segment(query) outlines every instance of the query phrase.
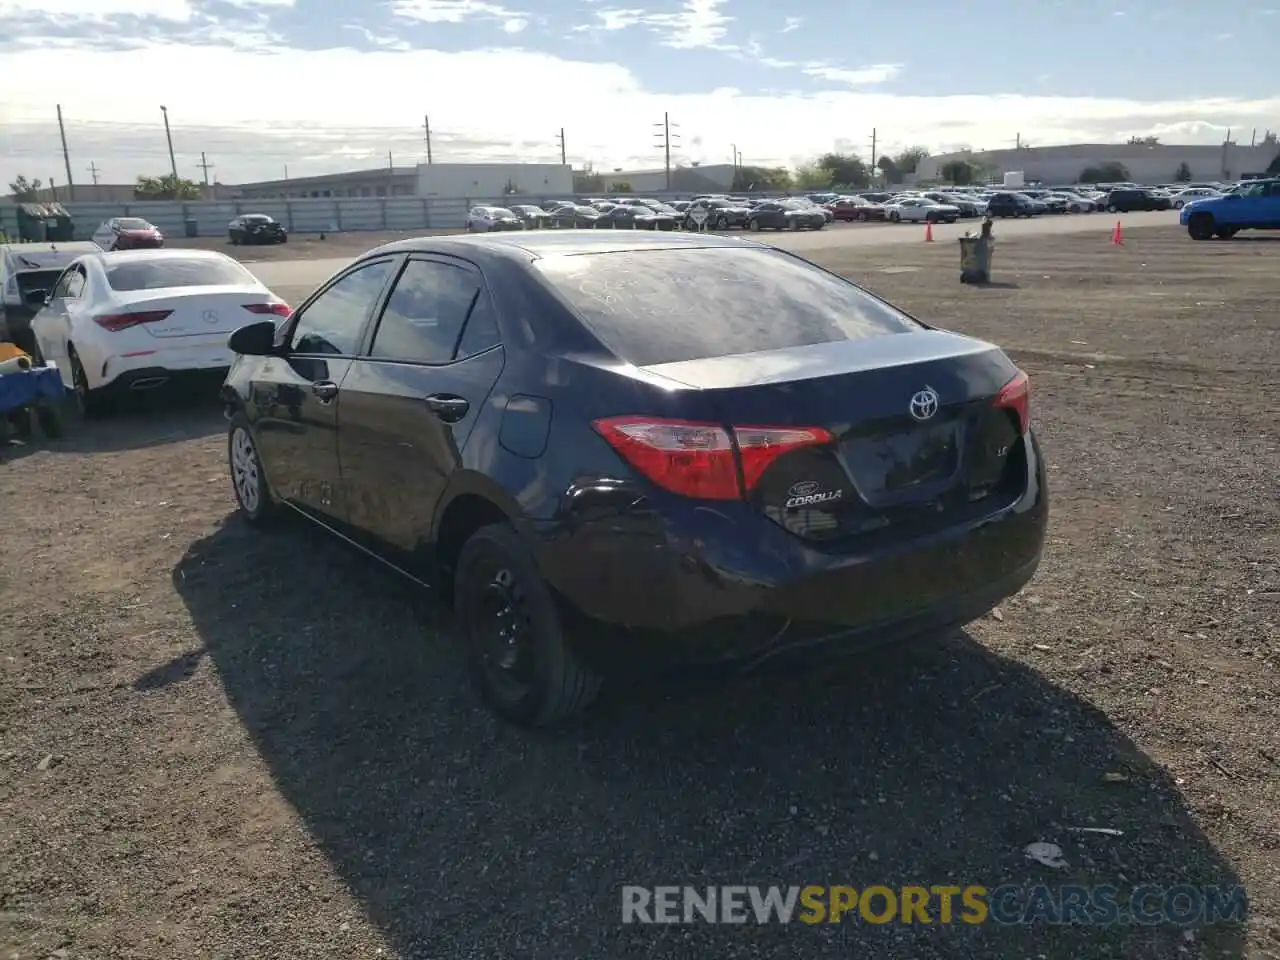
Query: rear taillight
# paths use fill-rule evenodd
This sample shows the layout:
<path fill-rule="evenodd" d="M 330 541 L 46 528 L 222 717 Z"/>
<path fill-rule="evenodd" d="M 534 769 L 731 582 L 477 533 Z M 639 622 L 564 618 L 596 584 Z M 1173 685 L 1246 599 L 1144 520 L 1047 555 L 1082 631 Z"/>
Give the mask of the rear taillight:
<path fill-rule="evenodd" d="M 741 500 L 752 491 L 767 467 L 782 455 L 803 447 L 830 442 L 831 434 L 823 428 L 740 426 L 727 428 L 719 424 L 623 415 L 594 421 L 595 428 L 625 460 L 655 484 L 671 492 L 700 499 Z"/>
<path fill-rule="evenodd" d="M 151 311 L 128 312 L 104 315 L 94 317 L 94 322 L 109 332 L 119 332 L 140 325 L 162 321 L 171 315 L 172 310 L 155 310 Z"/>
<path fill-rule="evenodd" d="M 264 315 L 272 315 L 282 317 L 286 319 L 290 317 L 292 312 L 291 308 L 288 304 L 281 302 L 271 302 L 267 303 L 256 303 L 243 305 L 243 309 L 255 314 Z"/>
<path fill-rule="evenodd" d="M 993 401 L 993 406 L 1000 409 L 1006 409 L 1014 412 L 1018 421 L 1019 435 L 1025 434 L 1029 426 L 1030 410 L 1030 392 L 1029 379 L 1024 372 L 1019 371 L 1016 376 L 1003 387 Z"/>

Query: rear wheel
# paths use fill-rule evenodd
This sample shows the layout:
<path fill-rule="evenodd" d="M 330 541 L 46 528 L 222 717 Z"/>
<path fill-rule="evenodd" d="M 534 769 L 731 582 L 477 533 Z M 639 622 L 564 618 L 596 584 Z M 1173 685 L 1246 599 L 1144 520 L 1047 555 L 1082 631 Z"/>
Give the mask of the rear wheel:
<path fill-rule="evenodd" d="M 1202 241 L 1208 240 L 1214 235 L 1215 225 L 1213 215 L 1206 213 L 1195 213 L 1190 218 L 1188 224 L 1188 233 L 1193 240 Z"/>
<path fill-rule="evenodd" d="M 545 726 L 584 710 L 598 695 L 601 679 L 581 663 L 570 648 L 554 596 L 539 573 L 529 551 L 514 529 L 505 524 L 493 524 L 476 531 L 462 548 L 455 574 L 455 612 L 464 643 L 469 677 L 479 697 L 499 718 L 528 726 Z"/>
<path fill-rule="evenodd" d="M 900 221 L 900 215 L 896 211 L 889 213 L 889 220 L 896 223 Z"/>
<path fill-rule="evenodd" d="M 247 419 L 241 412 L 233 416 L 228 435 L 228 458 L 234 494 L 241 512 L 250 523 L 263 526 L 275 516 L 277 505 L 270 491 Z"/>
<path fill-rule="evenodd" d="M 72 375 L 72 387 L 80 413 L 86 417 L 100 416 L 107 412 L 107 404 L 101 391 L 90 388 L 85 370 L 74 348 L 68 345 L 68 357 Z"/>

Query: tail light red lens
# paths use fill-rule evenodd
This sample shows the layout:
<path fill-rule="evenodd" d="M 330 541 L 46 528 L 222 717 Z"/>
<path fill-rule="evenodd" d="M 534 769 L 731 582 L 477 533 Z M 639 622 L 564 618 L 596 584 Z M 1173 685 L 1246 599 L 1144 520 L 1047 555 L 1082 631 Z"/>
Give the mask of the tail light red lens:
<path fill-rule="evenodd" d="M 1016 416 L 1019 428 L 1019 435 L 1025 434 L 1029 427 L 1030 417 L 1030 386 L 1028 376 L 1020 370 L 1016 376 L 1003 387 L 993 401 L 993 407 L 1011 410 Z"/>
<path fill-rule="evenodd" d="M 807 428 L 752 426 L 727 428 L 719 424 L 636 416 L 621 416 L 594 421 L 595 428 L 631 466 L 663 489 L 689 497 L 716 500 L 741 500 L 752 491 L 767 467 L 779 457 L 800 447 L 829 442 L 832 436 L 824 428 Z"/>
<path fill-rule="evenodd" d="M 151 311 L 128 312 L 104 315 L 94 317 L 94 322 L 109 332 L 119 332 L 139 325 L 163 321 L 172 314 L 172 310 L 155 310 Z"/>
<path fill-rule="evenodd" d="M 282 317 L 288 319 L 292 313 L 291 307 L 287 304 L 282 302 L 270 302 L 268 303 L 261 303 L 247 304 L 243 305 L 243 309 L 255 314 L 262 315 L 272 315 Z"/>

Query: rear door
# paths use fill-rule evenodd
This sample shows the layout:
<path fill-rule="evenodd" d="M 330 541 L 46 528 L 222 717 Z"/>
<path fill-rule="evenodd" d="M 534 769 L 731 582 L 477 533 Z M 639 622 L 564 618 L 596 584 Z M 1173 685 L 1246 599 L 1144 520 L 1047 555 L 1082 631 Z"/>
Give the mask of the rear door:
<path fill-rule="evenodd" d="M 77 263 L 67 268 L 58 280 L 50 294 L 49 301 L 32 320 L 32 332 L 44 360 L 56 363 L 65 385 L 72 385 L 72 377 L 69 359 L 68 346 L 72 333 L 72 318 L 84 296 L 87 285 L 87 276 L 83 266 Z"/>
<path fill-rule="evenodd" d="M 1280 181 L 1275 181 L 1264 185 L 1264 197 L 1257 202 L 1261 207 L 1258 226 L 1270 229 L 1280 229 Z"/>
<path fill-rule="evenodd" d="M 342 385 L 365 337 L 366 328 L 402 258 L 386 257 L 357 264 L 339 276 L 300 307 L 280 334 L 287 347 L 282 355 L 265 358 L 250 386 L 249 414 L 255 428 L 259 450 L 268 477 L 276 493 L 302 509 L 344 523 L 348 516 L 339 481 L 337 429 Z"/>
<path fill-rule="evenodd" d="M 410 257 L 397 278 L 362 356 L 353 362 L 345 380 L 339 414 L 339 455 L 344 493 L 352 526 L 402 553 L 413 553 L 430 540 L 435 511 L 482 407 L 505 362 L 493 305 L 478 268 L 454 257 Z"/>

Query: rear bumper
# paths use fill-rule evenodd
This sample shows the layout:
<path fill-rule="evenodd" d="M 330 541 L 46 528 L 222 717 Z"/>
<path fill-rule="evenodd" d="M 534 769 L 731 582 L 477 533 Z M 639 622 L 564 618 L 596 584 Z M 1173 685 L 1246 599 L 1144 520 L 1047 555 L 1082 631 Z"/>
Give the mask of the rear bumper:
<path fill-rule="evenodd" d="M 122 396 L 166 389 L 193 390 L 207 393 L 211 399 L 218 395 L 218 388 L 229 372 L 229 365 L 177 369 L 157 366 L 135 368 L 120 373 L 103 388 L 108 393 Z"/>
<path fill-rule="evenodd" d="M 1043 462 L 1032 434 L 1026 489 L 1019 501 L 981 520 L 860 550 L 825 551 L 795 537 L 743 505 L 708 505 L 672 498 L 654 509 L 643 500 L 623 511 L 595 513 L 590 521 L 560 520 L 548 525 L 538 553 L 543 572 L 572 609 L 597 629 L 580 631 L 579 653 L 602 666 L 653 659 L 699 662 L 748 659 L 794 646 L 808 646 L 828 640 L 892 639 L 944 629 L 974 620 L 1029 581 L 1039 565 L 1049 512 Z"/>
<path fill-rule="evenodd" d="M 172 346 L 156 341 L 161 344 L 151 351 L 134 356 L 113 355 L 104 357 L 90 373 L 91 382 L 96 389 L 122 390 L 129 392 L 161 386 L 171 381 L 202 377 L 217 378 L 224 377 L 234 359 L 224 342 Z M 91 359 L 85 356 L 86 368 Z M 93 383 L 95 373 L 97 382 Z"/>

